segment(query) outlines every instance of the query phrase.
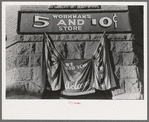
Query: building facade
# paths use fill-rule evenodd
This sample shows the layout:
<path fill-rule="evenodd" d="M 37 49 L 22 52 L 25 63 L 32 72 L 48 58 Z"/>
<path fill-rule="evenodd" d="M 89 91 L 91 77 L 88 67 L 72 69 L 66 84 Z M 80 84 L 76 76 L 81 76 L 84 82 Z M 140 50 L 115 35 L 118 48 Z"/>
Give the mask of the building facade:
<path fill-rule="evenodd" d="M 40 99 L 43 93 L 44 87 L 42 73 L 43 40 L 43 34 L 16 34 L 17 20 L 17 11 L 40 11 L 65 10 L 74 10 L 111 11 L 129 11 L 129 17 L 132 31 L 128 33 L 111 33 L 107 34 L 107 38 L 108 46 L 110 51 L 109 53 L 113 71 L 116 79 L 117 87 L 110 90 L 112 100 L 113 99 L 143 99 L 143 86 L 144 82 L 143 73 L 144 68 L 143 61 L 143 7 L 139 6 L 125 6 L 107 5 L 85 6 L 76 6 L 78 5 L 70 6 L 47 5 L 33 6 L 28 6 L 22 5 L 14 8 L 14 6 L 10 6 L 6 8 L 6 23 L 10 23 L 6 25 L 6 89 L 6 99 L 16 99 L 14 98 L 22 99 Z M 77 59 L 90 58 L 97 47 L 98 44 L 102 35 L 103 34 L 92 33 L 94 34 L 49 34 L 55 45 L 55 46 L 66 59 Z M 53 93 L 52 96 L 58 96 L 57 93 Z"/>

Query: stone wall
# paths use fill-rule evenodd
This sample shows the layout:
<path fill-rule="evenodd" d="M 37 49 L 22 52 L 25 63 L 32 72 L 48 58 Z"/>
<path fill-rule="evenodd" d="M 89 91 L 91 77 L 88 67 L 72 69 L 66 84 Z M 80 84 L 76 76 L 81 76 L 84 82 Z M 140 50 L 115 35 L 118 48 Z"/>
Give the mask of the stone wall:
<path fill-rule="evenodd" d="M 43 91 L 42 72 L 41 67 L 42 69 L 42 55 L 43 35 L 16 35 L 15 39 L 11 40 L 7 40 L 6 57 L 6 72 L 7 70 L 6 83 L 7 87 L 6 92 L 7 98 L 13 98 L 12 95 L 29 95 L 40 99 L 41 95 Z M 113 70 L 115 74 L 116 80 L 118 87 L 111 90 L 112 91 L 113 99 L 143 99 L 143 77 L 141 80 L 140 75 L 143 72 L 139 72 L 139 66 L 138 68 L 139 60 L 138 55 L 134 49 L 135 39 L 133 33 L 123 33 L 119 34 L 107 34 L 108 45 L 110 50 L 110 56 Z M 69 59 L 73 59 L 90 58 L 95 50 L 98 43 L 100 39 L 102 34 L 50 34 L 51 37 L 57 49 L 65 58 Z M 21 6 L 19 10 L 29 10 L 27 11 L 34 10 L 39 11 L 43 10 L 44 11 L 56 9 L 89 9 L 112 10 L 128 10 L 128 6 L 102 6 L 95 6 L 33 6 Z"/>

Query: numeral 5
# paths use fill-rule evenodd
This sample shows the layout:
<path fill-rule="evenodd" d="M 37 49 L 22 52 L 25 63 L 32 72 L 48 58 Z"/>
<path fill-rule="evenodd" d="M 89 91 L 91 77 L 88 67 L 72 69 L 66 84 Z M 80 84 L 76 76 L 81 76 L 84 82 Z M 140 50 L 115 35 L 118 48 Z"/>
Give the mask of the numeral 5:
<path fill-rule="evenodd" d="M 49 25 L 49 18 L 45 17 L 37 16 L 35 15 L 33 19 L 34 21 L 33 27 L 40 28 L 45 27 Z M 42 23 L 42 25 L 37 25 L 37 23 Z"/>

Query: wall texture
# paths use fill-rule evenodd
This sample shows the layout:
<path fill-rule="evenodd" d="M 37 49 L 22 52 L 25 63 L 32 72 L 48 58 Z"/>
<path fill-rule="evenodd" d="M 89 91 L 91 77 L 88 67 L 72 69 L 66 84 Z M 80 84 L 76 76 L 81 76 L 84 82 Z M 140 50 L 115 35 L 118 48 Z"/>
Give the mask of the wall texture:
<path fill-rule="evenodd" d="M 42 55 L 43 35 L 15 35 L 15 38 L 10 39 L 13 34 L 7 33 L 7 37 L 8 37 L 6 41 L 7 45 L 6 50 L 6 88 L 6 97 L 9 99 L 18 99 L 16 98 L 25 99 L 40 99 L 42 92 L 43 92 L 42 73 L 41 66 L 42 68 Z M 141 50 L 143 45 L 136 47 L 136 39 L 139 42 L 143 42 L 143 39 L 141 35 L 138 38 L 136 34 L 134 29 L 132 33 L 110 34 L 107 35 L 109 50 L 110 48 L 110 56 L 113 70 L 115 74 L 118 87 L 111 90 L 112 92 L 113 99 L 143 99 L 143 62 L 142 57 L 138 57 L 144 53 L 137 52 L 137 49 Z M 90 58 L 92 55 L 100 39 L 101 34 L 50 34 L 51 37 L 57 49 L 65 58 L 69 59 L 73 59 Z M 32 10 L 37 11 L 49 11 L 55 9 L 90 9 L 111 10 L 126 10 L 131 9 L 130 11 L 135 9 L 139 10 L 139 8 L 130 8 L 126 6 L 99 6 L 101 5 L 93 6 L 58 6 L 20 6 L 20 10 L 23 11 L 23 10 L 28 11 Z M 5 17 L 9 18 L 9 14 Z M 139 20 L 136 24 L 141 22 Z M 11 28 L 11 24 L 9 27 L 8 28 Z"/>

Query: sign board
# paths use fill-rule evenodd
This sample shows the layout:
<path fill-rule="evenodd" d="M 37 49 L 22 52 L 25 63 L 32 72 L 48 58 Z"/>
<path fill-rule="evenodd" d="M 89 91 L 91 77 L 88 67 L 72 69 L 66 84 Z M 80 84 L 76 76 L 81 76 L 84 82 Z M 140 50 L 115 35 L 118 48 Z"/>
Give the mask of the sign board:
<path fill-rule="evenodd" d="M 102 33 L 105 31 L 110 33 L 117 32 L 115 33 L 122 32 L 130 32 L 131 30 L 131 28 L 129 20 L 129 15 L 128 11 L 114 12 L 115 11 L 107 12 L 102 11 L 96 12 L 84 12 L 57 12 L 31 12 L 25 11 L 27 12 L 21 11 L 19 11 L 18 16 L 18 31 L 17 29 L 18 34 L 34 34 L 49 33 L 53 34 L 72 33 Z"/>

